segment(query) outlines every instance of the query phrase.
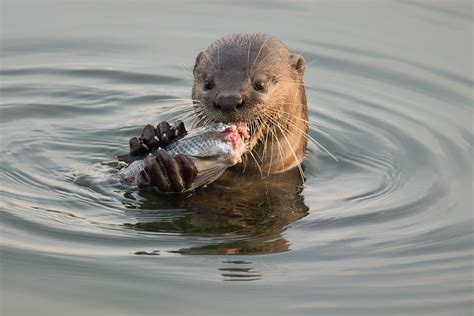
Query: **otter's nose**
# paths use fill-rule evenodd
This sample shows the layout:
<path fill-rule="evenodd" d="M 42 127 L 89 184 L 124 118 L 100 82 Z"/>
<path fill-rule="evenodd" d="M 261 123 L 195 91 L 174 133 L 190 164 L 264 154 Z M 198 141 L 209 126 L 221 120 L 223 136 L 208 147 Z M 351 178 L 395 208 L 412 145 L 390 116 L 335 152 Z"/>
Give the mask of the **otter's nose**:
<path fill-rule="evenodd" d="M 214 105 L 222 111 L 225 112 L 232 112 L 237 111 L 235 110 L 243 105 L 243 100 L 241 96 L 237 95 L 221 95 L 216 98 Z"/>

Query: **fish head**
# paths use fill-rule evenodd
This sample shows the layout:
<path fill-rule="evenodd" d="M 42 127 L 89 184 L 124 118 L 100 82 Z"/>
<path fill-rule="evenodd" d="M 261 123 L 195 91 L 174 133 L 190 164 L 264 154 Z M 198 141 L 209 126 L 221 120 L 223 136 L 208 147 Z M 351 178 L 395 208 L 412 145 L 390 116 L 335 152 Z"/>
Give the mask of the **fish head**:
<path fill-rule="evenodd" d="M 250 136 L 248 132 L 248 129 L 245 124 L 238 124 L 240 125 L 233 124 L 228 125 L 223 125 L 222 134 L 222 141 L 230 147 L 230 149 L 228 152 L 229 155 L 226 157 L 232 164 L 236 164 L 242 162 L 242 156 L 247 149 Z"/>

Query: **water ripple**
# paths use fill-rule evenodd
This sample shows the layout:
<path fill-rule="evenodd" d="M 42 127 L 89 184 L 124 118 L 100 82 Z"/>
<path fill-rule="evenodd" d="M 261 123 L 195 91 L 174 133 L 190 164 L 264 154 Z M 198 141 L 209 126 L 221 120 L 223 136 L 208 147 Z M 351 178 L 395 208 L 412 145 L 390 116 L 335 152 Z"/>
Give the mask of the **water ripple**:
<path fill-rule="evenodd" d="M 121 298 L 108 305 L 128 312 L 131 297 L 147 306 L 151 302 L 178 297 L 188 305 L 202 307 L 210 296 L 237 289 L 234 301 L 248 301 L 248 290 L 257 290 L 272 314 L 379 314 L 384 312 L 439 314 L 470 310 L 472 306 L 472 209 L 472 155 L 474 144 L 472 129 L 472 74 L 455 69 L 448 60 L 443 66 L 428 59 L 402 57 L 418 55 L 372 45 L 354 45 L 358 40 L 345 41 L 302 34 L 296 44 L 310 48 L 303 54 L 306 59 L 318 61 L 305 72 L 309 105 L 311 135 L 338 158 L 338 162 L 314 145 L 309 145 L 304 165 L 306 182 L 300 183 L 297 171 L 256 180 L 250 175 L 238 175 L 184 196 L 163 196 L 141 191 L 117 177 L 122 165 L 115 160 L 116 155 L 126 152 L 128 139 L 139 134 L 144 124 L 177 119 L 190 105 L 190 84 L 178 77 L 173 63 L 154 71 L 110 60 L 105 66 L 73 62 L 54 66 L 57 55 L 76 51 L 111 52 L 118 49 L 131 54 L 142 45 L 76 40 L 46 40 L 16 45 L 16 39 L 8 39 L 2 54 L 10 64 L 13 57 L 26 58 L 38 50 L 52 60 L 4 67 L 0 71 L 2 147 L 1 181 L 2 265 L 7 267 L 3 283 L 10 285 L 17 300 L 26 301 L 46 288 L 63 302 L 78 297 L 99 306 L 97 291 Z M 405 1 L 389 5 L 431 12 L 431 19 L 447 18 L 458 27 L 472 20 L 470 15 L 444 5 Z M 330 9 L 341 4 L 318 3 L 327 19 L 313 26 L 335 32 Z M 310 2 L 298 6 L 298 23 L 315 19 L 302 19 Z M 275 302 L 275 297 L 291 297 L 291 301 Z M 375 29 L 371 35 L 388 44 Z M 180 307 L 167 305 L 166 313 Z M 77 289 L 81 281 L 86 291 Z"/>

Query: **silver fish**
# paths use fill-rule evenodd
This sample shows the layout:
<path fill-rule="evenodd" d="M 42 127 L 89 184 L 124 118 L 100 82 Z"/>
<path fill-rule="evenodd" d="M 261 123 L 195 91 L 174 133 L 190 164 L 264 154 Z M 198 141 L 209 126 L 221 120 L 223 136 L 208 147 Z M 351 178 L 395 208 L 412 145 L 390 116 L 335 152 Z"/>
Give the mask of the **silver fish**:
<path fill-rule="evenodd" d="M 174 155 L 181 153 L 192 159 L 198 171 L 193 184 L 188 190 L 191 190 L 206 185 L 216 180 L 228 168 L 242 162 L 242 156 L 245 152 L 247 148 L 247 142 L 249 135 L 246 126 L 220 123 L 217 123 L 197 128 L 192 130 L 182 138 L 172 142 L 165 148 L 170 154 Z M 144 169 L 144 164 L 143 160 L 138 160 L 133 162 L 121 172 L 121 176 L 126 179 L 135 179 L 139 172 Z"/>
<path fill-rule="evenodd" d="M 231 125 L 220 123 L 214 124 L 194 129 L 182 138 L 172 143 L 165 148 L 171 154 L 176 154 L 181 153 L 192 158 L 209 158 L 213 157 L 225 161 L 232 165 L 236 164 L 241 162 L 241 157 L 245 151 L 246 147 L 245 139 L 248 138 L 248 134 L 244 126 Z"/>

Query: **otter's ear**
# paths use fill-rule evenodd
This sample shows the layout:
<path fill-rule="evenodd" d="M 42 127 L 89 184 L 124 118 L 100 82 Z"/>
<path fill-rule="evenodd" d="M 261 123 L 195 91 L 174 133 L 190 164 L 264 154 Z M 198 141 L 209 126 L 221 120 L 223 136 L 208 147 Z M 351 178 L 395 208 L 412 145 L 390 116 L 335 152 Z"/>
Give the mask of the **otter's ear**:
<path fill-rule="evenodd" d="M 197 56 L 195 62 L 195 64 L 193 70 L 193 74 L 195 74 L 196 70 L 197 67 L 203 55 L 203 52 L 200 52 Z"/>
<path fill-rule="evenodd" d="M 301 77 L 304 73 L 305 67 L 305 62 L 304 58 L 300 55 L 296 54 L 291 54 L 290 57 L 290 64 L 297 72 Z"/>

